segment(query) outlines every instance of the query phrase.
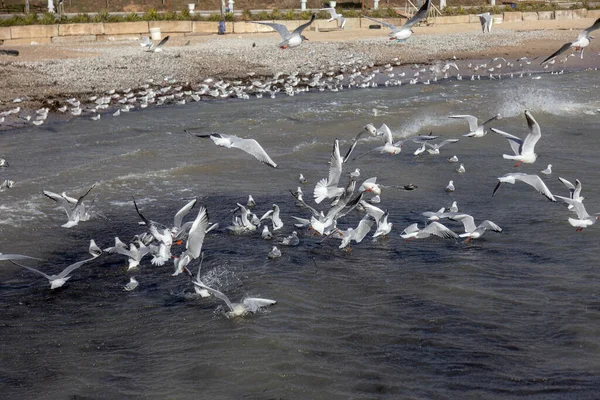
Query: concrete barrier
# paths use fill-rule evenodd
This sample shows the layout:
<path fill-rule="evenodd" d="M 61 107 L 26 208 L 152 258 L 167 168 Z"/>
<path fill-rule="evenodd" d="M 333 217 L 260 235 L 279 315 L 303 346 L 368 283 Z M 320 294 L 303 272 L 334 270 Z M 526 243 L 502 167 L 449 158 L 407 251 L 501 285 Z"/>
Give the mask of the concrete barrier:
<path fill-rule="evenodd" d="M 405 23 L 406 19 L 402 18 L 383 18 L 377 20 L 383 21 L 389 23 L 398 27 L 400 27 Z M 370 25 L 374 25 L 378 23 L 374 21 L 366 18 L 361 18 L 360 21 L 361 19 L 360 25 L 361 29 L 368 29 Z M 387 27 L 382 25 L 382 29 L 388 29 Z"/>
<path fill-rule="evenodd" d="M 536 12 L 522 12 L 522 21 L 537 21 L 538 19 L 538 13 Z"/>
<path fill-rule="evenodd" d="M 556 10 L 555 12 L 554 10 L 555 19 L 558 20 L 567 20 L 572 19 L 573 16 L 571 11 L 569 10 Z"/>
<path fill-rule="evenodd" d="M 214 22 L 192 21 L 192 33 L 207 33 L 211 34 L 214 33 L 218 33 L 218 22 Z M 226 32 L 233 32 L 233 23 L 229 22 L 226 22 Z"/>
<path fill-rule="evenodd" d="M 469 15 L 457 15 L 459 16 L 455 16 L 435 17 L 433 20 L 434 24 L 439 25 L 451 24 L 464 23 L 469 23 L 470 17 Z"/>
<path fill-rule="evenodd" d="M 359 18 L 346 18 L 346 21 L 344 29 L 360 29 L 361 25 L 361 19 Z"/>
<path fill-rule="evenodd" d="M 114 36 L 118 35 L 143 34 L 148 34 L 149 30 L 149 26 L 147 21 L 140 21 L 136 22 L 128 22 L 108 23 L 104 23 L 104 34 Z"/>
<path fill-rule="evenodd" d="M 26 26 L 16 26 L 10 27 L 11 31 L 11 39 L 27 39 L 31 40 L 33 38 L 49 38 L 59 35 L 58 29 L 58 25 L 30 25 Z"/>
<path fill-rule="evenodd" d="M 587 10 L 587 18 L 591 18 L 595 19 L 600 18 L 600 10 Z"/>
<path fill-rule="evenodd" d="M 522 21 L 522 13 L 520 12 L 504 12 L 503 15 L 503 21 L 505 22 L 509 22 Z"/>
<path fill-rule="evenodd" d="M 8 27 L 0 27 L 0 40 L 11 39 L 11 29 Z"/>
<path fill-rule="evenodd" d="M 104 27 L 103 23 L 78 23 L 76 24 L 62 24 L 58 25 L 58 36 L 84 36 L 104 34 Z"/>
<path fill-rule="evenodd" d="M 233 33 L 255 33 L 276 32 L 272 28 L 266 25 L 248 22 L 233 22 Z M 271 21 L 261 21 L 264 22 L 273 22 Z"/>
<path fill-rule="evenodd" d="M 554 11 L 542 11 L 537 13 L 538 15 L 538 20 L 552 20 L 555 18 L 554 13 Z"/>
<path fill-rule="evenodd" d="M 92 42 L 97 41 L 97 36 L 95 35 L 80 35 L 78 36 L 56 36 L 51 38 L 51 42 L 54 43 L 73 43 L 88 42 Z"/>
<path fill-rule="evenodd" d="M 149 28 L 160 28 L 163 35 L 163 37 L 165 33 L 187 33 L 192 32 L 192 21 L 149 21 Z"/>
<path fill-rule="evenodd" d="M 572 12 L 572 18 L 575 19 L 587 18 L 588 9 L 577 9 L 575 10 L 571 10 Z"/>
<path fill-rule="evenodd" d="M 97 41 L 119 41 L 123 42 L 124 41 L 128 41 L 132 42 L 139 41 L 141 35 L 137 34 L 119 34 L 117 35 L 99 35 L 96 37 Z"/>

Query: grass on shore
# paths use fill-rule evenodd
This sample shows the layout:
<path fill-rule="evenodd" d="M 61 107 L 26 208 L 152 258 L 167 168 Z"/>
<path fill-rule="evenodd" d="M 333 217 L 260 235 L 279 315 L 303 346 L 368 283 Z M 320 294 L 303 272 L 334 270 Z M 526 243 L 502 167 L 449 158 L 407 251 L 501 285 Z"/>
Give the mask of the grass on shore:
<path fill-rule="evenodd" d="M 296 12 L 292 11 L 281 11 L 277 9 L 253 13 L 245 9 L 241 15 L 235 15 L 231 13 L 219 14 L 215 13 L 205 17 L 198 14 L 190 14 L 189 10 L 185 9 L 179 12 L 172 11 L 160 12 L 154 9 L 150 9 L 141 15 L 133 12 L 125 16 L 112 14 L 102 11 L 96 14 L 79 14 L 70 18 L 65 16 L 60 17 L 56 14 L 46 12 L 42 14 L 33 13 L 13 16 L 5 19 L 0 19 L 0 26 L 41 25 L 80 23 L 123 22 L 148 21 L 173 21 L 177 20 L 196 21 L 239 21 L 282 20 L 308 20 L 313 15 L 311 11 Z M 515 8 L 508 6 L 451 7 L 447 7 L 441 15 L 448 16 L 474 14 L 489 12 L 495 14 L 514 11 L 534 12 L 539 11 L 553 11 L 561 8 L 555 3 L 525 2 L 518 2 Z M 376 10 L 362 11 L 358 9 L 339 10 L 346 18 L 357 18 L 364 15 L 376 18 L 396 18 L 401 17 L 394 8 L 383 8 Z M 595 9 L 585 2 L 574 4 L 570 9 Z M 318 19 L 330 19 L 329 14 L 325 11 L 320 11 L 316 14 Z"/>

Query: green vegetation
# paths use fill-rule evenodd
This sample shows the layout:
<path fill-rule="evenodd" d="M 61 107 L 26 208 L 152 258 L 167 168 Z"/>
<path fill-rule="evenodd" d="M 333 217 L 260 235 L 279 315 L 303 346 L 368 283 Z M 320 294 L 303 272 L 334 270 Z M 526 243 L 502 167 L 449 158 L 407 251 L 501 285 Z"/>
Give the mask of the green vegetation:
<path fill-rule="evenodd" d="M 240 16 L 229 13 L 223 14 L 215 13 L 205 17 L 198 14 L 190 14 L 189 9 L 185 8 L 184 10 L 177 12 L 172 11 L 160 12 L 155 9 L 149 9 L 141 15 L 133 12 L 125 16 L 111 14 L 105 10 L 93 15 L 84 13 L 68 18 L 64 16 L 59 20 L 58 15 L 46 12 L 42 14 L 31 13 L 24 15 L 16 15 L 6 19 L 0 19 L 0 26 L 14 26 L 21 25 L 83 23 L 153 21 L 182 20 L 205 21 L 246 21 L 285 20 L 310 20 L 312 11 L 295 12 L 291 10 L 283 12 L 278 9 L 253 13 L 245 9 Z M 513 11 L 535 12 L 540 11 L 553 11 L 561 8 L 555 3 L 519 2 L 514 9 L 507 5 L 497 6 L 447 7 L 442 14 L 446 16 L 476 14 L 488 12 L 495 14 Z M 343 9 L 338 11 L 348 18 L 357 18 L 364 14 L 375 18 L 396 18 L 401 17 L 394 8 L 383 8 L 378 10 Z M 570 9 L 595 9 L 585 1 L 571 5 Z M 318 19 L 329 19 L 329 13 L 320 10 L 317 14 Z"/>

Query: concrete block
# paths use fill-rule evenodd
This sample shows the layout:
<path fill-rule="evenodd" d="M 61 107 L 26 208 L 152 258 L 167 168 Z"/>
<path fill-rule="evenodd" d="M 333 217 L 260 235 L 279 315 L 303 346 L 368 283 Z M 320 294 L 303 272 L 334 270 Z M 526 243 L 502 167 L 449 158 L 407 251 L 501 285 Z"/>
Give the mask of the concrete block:
<path fill-rule="evenodd" d="M 54 36 L 58 36 L 59 32 L 58 25 L 29 25 L 25 26 L 16 26 L 10 27 L 11 33 L 11 39 L 20 39 L 43 38 L 50 38 Z"/>
<path fill-rule="evenodd" d="M 11 31 L 10 27 L 0 27 L 0 40 L 9 39 L 11 39 Z"/>
<path fill-rule="evenodd" d="M 470 16 L 468 15 L 459 15 L 457 16 L 453 16 L 437 17 L 433 20 L 434 24 L 438 25 L 453 24 L 465 23 L 469 23 Z"/>
<path fill-rule="evenodd" d="M 137 34 L 122 34 L 120 35 L 99 35 L 95 38 L 99 41 L 120 42 L 127 41 L 136 42 L 134 41 L 139 41 L 141 35 Z"/>
<path fill-rule="evenodd" d="M 346 21 L 344 29 L 360 29 L 361 27 L 361 19 L 359 18 L 346 18 Z"/>
<path fill-rule="evenodd" d="M 192 33 L 218 33 L 218 22 L 193 21 L 192 24 Z M 233 23 L 229 22 L 226 22 L 226 32 L 233 32 Z"/>
<path fill-rule="evenodd" d="M 555 19 L 558 20 L 568 20 L 573 18 L 573 14 L 571 10 L 556 10 L 554 11 Z"/>
<path fill-rule="evenodd" d="M 574 19 L 578 19 L 587 18 L 588 9 L 577 9 L 575 10 L 571 10 L 572 12 L 572 18 Z"/>
<path fill-rule="evenodd" d="M 538 13 L 536 12 L 522 12 L 522 20 L 525 21 L 537 21 L 538 19 Z"/>
<path fill-rule="evenodd" d="M 188 33 L 192 32 L 192 21 L 149 21 L 149 28 L 160 28 L 164 38 L 164 32 L 175 33 L 177 32 L 182 33 Z"/>
<path fill-rule="evenodd" d="M 405 23 L 406 19 L 402 18 L 387 18 L 383 19 L 378 19 L 378 20 L 393 24 L 394 25 L 398 27 L 400 27 Z M 368 29 L 370 25 L 375 25 L 378 23 L 374 21 L 366 18 L 361 18 L 360 21 L 360 25 L 361 29 Z M 389 30 L 387 27 L 382 25 L 382 30 L 388 29 L 389 32 Z"/>
<path fill-rule="evenodd" d="M 595 20 L 599 18 L 600 18 L 600 10 L 587 10 L 587 18 L 590 18 Z"/>
<path fill-rule="evenodd" d="M 77 24 L 60 24 L 58 29 L 59 33 L 58 36 L 76 36 L 85 35 L 83 36 L 91 35 L 95 35 L 104 34 L 104 25 L 101 23 L 79 23 Z"/>
<path fill-rule="evenodd" d="M 554 18 L 554 11 L 542 11 L 537 13 L 538 15 L 538 20 L 553 20 Z"/>
<path fill-rule="evenodd" d="M 60 36 L 52 37 L 51 40 L 52 43 L 71 43 L 92 42 L 97 41 L 97 36 L 95 35 L 81 35 L 77 36 Z"/>
<path fill-rule="evenodd" d="M 233 33 L 258 33 L 275 32 L 270 26 L 249 22 L 233 22 Z M 263 22 L 273 22 L 271 21 L 260 21 Z"/>
<path fill-rule="evenodd" d="M 39 38 L 28 38 L 12 39 L 8 39 L 4 40 L 4 45 L 10 46 L 11 45 L 31 45 L 35 45 L 50 44 L 51 42 L 51 38 L 49 37 L 43 37 Z"/>
<path fill-rule="evenodd" d="M 480 23 L 480 17 L 476 14 L 473 14 L 469 15 L 469 23 Z"/>
<path fill-rule="evenodd" d="M 147 21 L 139 21 L 135 22 L 130 22 L 108 23 L 104 23 L 104 34 L 113 36 L 117 35 L 136 34 L 148 34 L 149 30 L 149 26 Z"/>
<path fill-rule="evenodd" d="M 522 21 L 522 12 L 504 12 L 503 15 L 503 22 L 509 22 Z"/>

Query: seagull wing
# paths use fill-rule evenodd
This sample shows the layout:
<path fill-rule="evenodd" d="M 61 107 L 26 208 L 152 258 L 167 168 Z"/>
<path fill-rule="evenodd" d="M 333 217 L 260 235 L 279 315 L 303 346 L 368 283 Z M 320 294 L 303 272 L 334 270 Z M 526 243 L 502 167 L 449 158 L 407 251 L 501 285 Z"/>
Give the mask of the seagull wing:
<path fill-rule="evenodd" d="M 32 259 L 33 260 L 39 260 L 41 261 L 42 259 L 37 258 L 24 255 L 14 254 L 6 254 L 0 253 L 0 261 L 20 260 Z"/>
<path fill-rule="evenodd" d="M 517 155 L 521 154 L 521 150 L 523 142 L 523 140 L 513 135 L 495 128 L 490 128 L 491 131 L 496 133 L 508 139 L 510 145 L 513 152 Z"/>
<path fill-rule="evenodd" d="M 343 160 L 340 154 L 339 142 L 337 139 L 334 141 L 334 145 L 331 157 L 330 162 L 329 174 L 327 182 L 327 186 L 334 186 L 338 184 L 342 173 L 342 168 Z"/>
<path fill-rule="evenodd" d="M 392 32 L 396 32 L 400 30 L 399 28 L 394 25 L 393 24 L 378 20 L 375 19 L 367 16 L 363 16 L 361 17 L 366 18 L 385 26 L 392 30 Z"/>
<path fill-rule="evenodd" d="M 260 308 L 276 304 L 277 302 L 274 300 L 259 298 L 246 298 L 243 300 L 243 304 L 247 310 L 253 313 L 254 313 L 260 309 Z"/>
<path fill-rule="evenodd" d="M 59 274 L 57 276 L 58 280 L 67 277 L 70 273 L 79 268 L 84 264 L 88 262 L 93 260 L 102 254 L 102 250 L 98 248 L 98 247 L 94 241 L 95 240 L 91 240 L 89 250 L 90 254 L 92 254 L 92 258 L 86 259 L 76 263 L 70 265 L 66 268 Z"/>
<path fill-rule="evenodd" d="M 498 232 L 502 232 L 502 228 L 493 222 L 489 220 L 485 220 L 478 226 L 478 230 L 480 228 L 484 228 L 484 229 L 493 231 Z"/>
<path fill-rule="evenodd" d="M 453 238 L 457 240 L 459 236 L 451 230 L 442 224 L 437 221 L 432 222 L 423 229 L 422 228 L 422 232 L 427 233 L 431 235 L 435 235 L 447 239 Z"/>
<path fill-rule="evenodd" d="M 382 124 L 378 131 L 382 132 L 383 138 L 385 143 L 392 144 L 393 144 L 393 139 L 391 131 L 389 127 L 384 123 L 385 124 Z"/>
<path fill-rule="evenodd" d="M 363 207 L 368 215 L 372 216 L 376 221 L 380 221 L 380 220 L 383 216 L 385 213 L 383 210 L 371 204 L 364 201 L 359 202 Z"/>
<path fill-rule="evenodd" d="M 426 1 L 418 11 L 404 24 L 403 28 L 410 28 L 419 22 L 427 16 L 429 9 L 431 5 L 431 0 L 426 0 Z"/>
<path fill-rule="evenodd" d="M 575 211 L 579 219 L 585 219 L 590 218 L 590 216 L 587 212 L 582 202 L 580 201 L 557 195 L 556 198 L 558 198 L 562 200 L 566 203 L 573 206 L 573 208 Z"/>
<path fill-rule="evenodd" d="M 558 177 L 559 181 L 561 181 L 569 190 L 570 194 L 570 198 L 572 198 L 574 197 L 574 193 L 576 189 L 576 187 L 569 181 L 561 177 Z"/>
<path fill-rule="evenodd" d="M 468 121 L 470 131 L 472 132 L 478 129 L 478 121 L 476 117 L 469 115 L 452 115 L 448 117 L 451 118 L 460 119 L 464 119 Z"/>
<path fill-rule="evenodd" d="M 167 36 L 166 37 L 162 39 L 159 43 L 154 46 L 153 45 L 150 49 L 151 51 L 155 51 L 162 47 L 169 39 L 171 37 Z"/>
<path fill-rule="evenodd" d="M 465 231 L 466 233 L 470 233 L 476 230 L 477 228 L 474 222 L 474 218 L 470 215 L 466 214 L 456 214 L 458 215 L 453 215 L 449 217 L 449 219 L 459 221 L 464 225 Z"/>
<path fill-rule="evenodd" d="M 353 232 L 353 236 L 352 238 L 356 243 L 360 243 L 364 238 L 368 234 L 372 228 L 375 222 L 368 216 L 363 217 L 359 223 L 357 227 Z"/>
<path fill-rule="evenodd" d="M 541 178 L 537 175 L 530 175 L 526 174 L 518 175 L 514 174 L 514 178 L 528 184 L 533 187 L 550 200 L 555 202 L 556 200 L 550 191 Z"/>
<path fill-rule="evenodd" d="M 31 267 L 26 266 L 15 262 L 15 261 L 12 260 L 8 260 L 13 264 L 19 266 L 38 274 L 44 276 L 46 279 L 51 280 L 53 278 L 43 272 L 38 270 Z"/>
<path fill-rule="evenodd" d="M 437 144 L 437 148 L 441 148 L 443 146 L 447 144 L 454 143 L 459 141 L 459 139 L 447 139 Z M 427 142 L 426 144 L 428 144 Z"/>
<path fill-rule="evenodd" d="M 231 302 L 228 297 L 221 292 L 215 289 L 211 288 L 207 286 L 201 282 L 193 281 L 193 284 L 196 286 L 206 290 L 213 295 L 218 298 L 224 301 L 231 311 L 234 311 L 234 308 Z"/>
<path fill-rule="evenodd" d="M 316 13 L 313 13 L 311 17 L 310 21 L 302 25 L 301 25 L 292 32 L 292 35 L 295 34 L 301 35 L 303 31 L 304 30 L 310 25 L 311 25 L 316 18 Z"/>
<path fill-rule="evenodd" d="M 253 156 L 262 163 L 274 168 L 277 168 L 277 164 L 273 161 L 262 147 L 256 140 L 252 139 L 243 139 L 237 138 L 237 140 L 232 140 L 231 147 L 237 148 L 244 151 Z"/>
<path fill-rule="evenodd" d="M 577 178 L 576 180 L 576 184 L 574 190 L 572 194 L 573 198 L 578 199 L 580 199 L 581 196 L 582 184 Z"/>
<path fill-rule="evenodd" d="M 540 65 L 542 65 L 547 62 L 565 52 L 571 47 L 572 43 L 573 42 L 570 42 L 563 45 L 563 46 L 540 63 Z"/>
<path fill-rule="evenodd" d="M 489 124 L 494 121 L 501 118 L 501 116 L 502 115 L 498 114 L 496 115 L 482 123 L 482 126 L 485 128 Z"/>
<path fill-rule="evenodd" d="M 534 153 L 534 149 L 536 144 L 541 137 L 541 131 L 539 125 L 533 117 L 527 109 L 525 114 L 530 132 L 525 138 L 523 142 L 522 149 L 523 154 L 529 152 Z"/>
<path fill-rule="evenodd" d="M 207 228 L 209 223 L 209 219 L 207 211 L 205 207 L 201 207 L 197 216 L 189 232 L 186 246 L 187 250 L 186 253 L 195 259 L 196 259 L 200 256 Z"/>
<path fill-rule="evenodd" d="M 179 230 L 181 227 L 183 218 L 186 216 L 195 205 L 198 199 L 194 199 L 188 203 L 177 212 L 174 218 L 174 227 L 178 228 Z"/>
<path fill-rule="evenodd" d="M 71 219 L 72 211 L 71 204 L 62 196 L 58 194 L 48 191 L 43 190 L 43 194 L 46 196 L 57 202 L 64 210 L 66 213 L 69 220 Z"/>
<path fill-rule="evenodd" d="M 582 31 L 579 35 L 578 39 L 579 39 L 583 37 L 589 37 L 589 34 L 593 31 L 599 29 L 600 29 L 600 18 L 598 18 L 594 23 L 593 25 L 586 29 Z"/>
<path fill-rule="evenodd" d="M 250 22 L 269 26 L 271 27 L 280 34 L 282 40 L 288 39 L 287 38 L 291 35 L 290 34 L 286 26 L 281 24 L 275 23 L 264 22 L 250 21 Z"/>

